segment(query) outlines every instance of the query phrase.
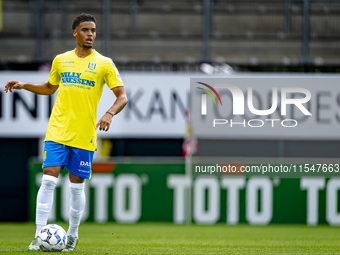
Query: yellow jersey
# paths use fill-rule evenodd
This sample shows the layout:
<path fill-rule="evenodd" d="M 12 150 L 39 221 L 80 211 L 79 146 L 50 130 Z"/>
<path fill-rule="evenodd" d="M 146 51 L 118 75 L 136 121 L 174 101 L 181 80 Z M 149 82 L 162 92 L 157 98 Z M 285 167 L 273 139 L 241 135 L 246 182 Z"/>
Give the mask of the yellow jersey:
<path fill-rule="evenodd" d="M 66 145 L 91 151 L 97 150 L 97 136 L 95 128 L 97 121 L 97 107 L 103 91 L 105 83 L 111 89 L 118 86 L 124 86 L 118 70 L 111 59 L 103 56 L 94 50 L 91 54 L 84 58 L 80 58 L 75 54 L 75 49 L 56 56 L 52 63 L 52 67 L 48 81 L 53 85 L 59 85 L 59 89 L 49 122 L 47 131 L 45 141 L 52 141 Z"/>

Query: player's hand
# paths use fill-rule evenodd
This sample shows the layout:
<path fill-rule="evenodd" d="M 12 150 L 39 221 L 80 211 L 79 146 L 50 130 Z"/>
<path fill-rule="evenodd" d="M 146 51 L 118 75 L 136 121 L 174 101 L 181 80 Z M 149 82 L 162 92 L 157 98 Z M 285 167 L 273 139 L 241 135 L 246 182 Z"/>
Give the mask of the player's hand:
<path fill-rule="evenodd" d="M 107 113 L 105 113 L 103 117 L 99 120 L 95 128 L 96 130 L 99 126 L 99 130 L 102 131 L 108 132 L 107 131 L 109 130 L 111 122 L 112 122 L 112 118 L 113 116 L 111 114 Z"/>
<path fill-rule="evenodd" d="M 24 83 L 19 81 L 13 80 L 10 81 L 9 80 L 5 86 L 5 89 L 4 89 L 7 94 L 8 91 L 13 92 L 14 89 L 19 90 L 23 89 L 24 87 Z"/>

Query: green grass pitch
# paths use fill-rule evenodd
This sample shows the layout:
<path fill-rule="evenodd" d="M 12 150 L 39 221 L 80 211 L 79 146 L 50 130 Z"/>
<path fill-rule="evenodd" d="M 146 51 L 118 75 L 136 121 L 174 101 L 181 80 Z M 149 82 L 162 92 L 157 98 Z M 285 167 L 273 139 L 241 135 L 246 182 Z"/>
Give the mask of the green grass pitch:
<path fill-rule="evenodd" d="M 131 225 L 125 225 L 112 223 L 104 224 L 85 223 L 80 225 L 79 236 L 79 242 L 75 254 L 262 254 L 340 254 L 340 228 L 325 226 L 309 227 L 301 225 L 286 225 L 252 226 L 246 225 L 230 226 L 219 224 L 211 226 L 195 225 L 175 225 L 168 223 L 142 223 Z M 40 253 L 27 251 L 27 247 L 33 238 L 35 227 L 33 223 L 0 223 L 0 254 L 11 254 Z M 64 229 L 68 229 L 66 223 L 59 223 Z"/>

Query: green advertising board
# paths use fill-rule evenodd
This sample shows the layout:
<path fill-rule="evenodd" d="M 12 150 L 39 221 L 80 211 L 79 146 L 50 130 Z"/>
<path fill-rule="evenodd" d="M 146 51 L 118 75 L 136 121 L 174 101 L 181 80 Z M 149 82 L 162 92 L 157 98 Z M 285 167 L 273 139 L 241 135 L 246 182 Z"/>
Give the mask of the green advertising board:
<path fill-rule="evenodd" d="M 81 220 L 104 223 L 108 221 L 116 221 L 122 223 L 134 223 L 142 221 L 156 221 L 173 222 L 177 224 L 183 224 L 189 221 L 199 224 L 213 224 L 219 222 L 230 224 L 245 223 L 263 225 L 274 223 L 289 223 L 314 225 L 321 224 L 340 225 L 339 193 L 340 187 L 340 178 L 335 177 L 327 178 L 320 176 L 293 178 L 284 178 L 264 176 L 224 175 L 197 176 L 191 178 L 185 174 L 185 165 L 184 160 L 182 162 L 136 163 L 111 163 L 113 171 L 96 166 L 100 171 L 94 172 L 91 179 L 87 181 L 85 191 L 87 201 L 83 215 Z M 69 196 L 67 171 L 62 170 L 55 193 L 53 206 L 49 218 L 49 222 L 60 221 L 68 221 L 69 216 L 68 207 Z M 42 177 L 42 163 L 38 161 L 32 161 L 30 167 L 30 218 L 33 222 L 35 217 L 36 197 Z"/>

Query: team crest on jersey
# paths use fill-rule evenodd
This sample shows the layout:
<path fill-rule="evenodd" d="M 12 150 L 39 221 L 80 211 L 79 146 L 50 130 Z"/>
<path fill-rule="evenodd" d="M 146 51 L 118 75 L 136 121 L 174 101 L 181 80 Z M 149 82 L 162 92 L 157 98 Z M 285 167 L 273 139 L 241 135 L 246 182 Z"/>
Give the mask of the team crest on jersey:
<path fill-rule="evenodd" d="M 96 67 L 96 63 L 90 62 L 89 61 L 88 69 L 90 70 L 94 70 Z"/>

